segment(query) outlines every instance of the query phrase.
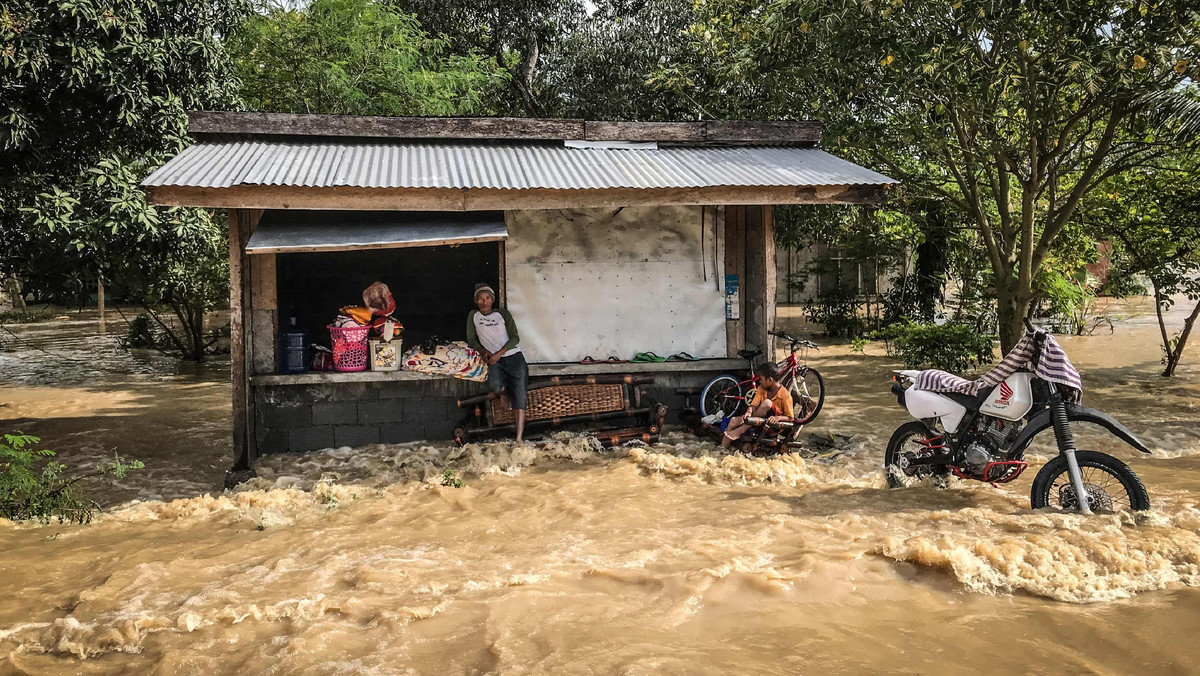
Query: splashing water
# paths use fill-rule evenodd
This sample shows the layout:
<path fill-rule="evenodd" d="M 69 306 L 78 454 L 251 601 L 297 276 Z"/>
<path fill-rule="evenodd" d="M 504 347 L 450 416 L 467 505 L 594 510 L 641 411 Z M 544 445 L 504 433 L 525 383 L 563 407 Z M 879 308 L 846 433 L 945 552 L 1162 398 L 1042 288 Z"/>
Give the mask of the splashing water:
<path fill-rule="evenodd" d="M 228 493 L 211 492 L 223 467 L 227 387 L 202 374 L 115 377 L 103 388 L 50 380 L 8 389 L 0 413 L 55 442 L 65 461 L 98 457 L 112 446 L 149 462 L 151 474 L 96 491 L 112 506 L 89 526 L 0 524 L 7 592 L 0 595 L 0 665 L 16 673 L 223 673 L 238 670 L 265 674 L 518 673 L 722 673 L 872 670 L 931 672 L 969 663 L 975 672 L 1006 672 L 1063 663 L 1084 670 L 1189 669 L 1200 654 L 1184 634 L 1200 608 L 1200 428 L 1197 419 L 1198 370 L 1189 366 L 1171 383 L 1154 376 L 1153 327 L 1118 329 L 1118 335 L 1063 340 L 1086 380 L 1088 404 L 1112 412 L 1158 450 L 1144 459 L 1103 433 L 1084 431 L 1080 446 L 1113 453 L 1132 465 L 1150 488 L 1154 509 L 1147 514 L 1086 517 L 1029 510 L 1027 493 L 1033 473 L 999 489 L 976 483 L 887 491 L 879 465 L 885 439 L 905 417 L 886 391 L 887 357 L 826 349 L 819 364 L 832 392 L 815 431 L 850 435 L 843 452 L 828 459 L 741 456 L 673 430 L 659 444 L 598 451 L 585 439 L 564 434 L 542 445 L 416 443 L 263 458 L 256 478 Z M 440 484 L 446 468 L 467 480 L 463 489 Z M 1035 466 L 1052 457 L 1051 447 L 1035 447 Z M 71 403 L 58 408 L 50 389 Z"/>

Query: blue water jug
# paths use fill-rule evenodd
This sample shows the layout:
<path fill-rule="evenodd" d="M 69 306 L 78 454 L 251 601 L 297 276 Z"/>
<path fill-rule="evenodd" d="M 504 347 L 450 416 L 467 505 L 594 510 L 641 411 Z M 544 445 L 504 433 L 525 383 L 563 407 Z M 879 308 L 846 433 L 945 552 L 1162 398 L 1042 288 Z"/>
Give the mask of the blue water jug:
<path fill-rule="evenodd" d="M 309 349 L 309 333 L 305 330 L 296 326 L 296 318 L 291 316 L 289 329 L 280 334 L 279 367 L 280 373 L 287 374 L 294 374 L 307 372 L 310 366 Z"/>

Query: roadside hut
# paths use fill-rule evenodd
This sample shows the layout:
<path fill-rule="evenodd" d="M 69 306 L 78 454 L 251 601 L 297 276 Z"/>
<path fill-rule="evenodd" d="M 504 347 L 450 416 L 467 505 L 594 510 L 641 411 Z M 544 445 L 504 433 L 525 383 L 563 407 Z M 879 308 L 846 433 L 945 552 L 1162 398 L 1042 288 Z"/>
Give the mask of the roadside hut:
<path fill-rule="evenodd" d="M 462 414 L 455 401 L 483 391 L 483 385 L 405 371 L 387 372 L 278 374 L 277 336 L 292 316 L 317 338 L 341 305 L 357 304 L 363 287 L 379 278 L 392 287 L 407 346 L 429 335 L 462 339 L 475 281 L 489 282 L 518 319 L 531 376 L 619 373 L 653 373 L 657 399 L 678 405 L 677 387 L 701 385 L 715 374 L 745 369 L 739 349 L 771 349 L 776 293 L 772 204 L 878 204 L 893 180 L 819 150 L 820 127 L 812 122 L 713 121 L 658 123 L 486 118 L 404 118 L 207 112 L 191 114 L 189 130 L 196 142 L 143 181 L 152 204 L 228 209 L 231 288 L 234 469 L 245 468 L 262 453 L 448 437 Z M 628 357 L 647 350 L 664 356 L 687 351 L 699 361 L 635 364 L 581 364 L 582 358 Z"/>

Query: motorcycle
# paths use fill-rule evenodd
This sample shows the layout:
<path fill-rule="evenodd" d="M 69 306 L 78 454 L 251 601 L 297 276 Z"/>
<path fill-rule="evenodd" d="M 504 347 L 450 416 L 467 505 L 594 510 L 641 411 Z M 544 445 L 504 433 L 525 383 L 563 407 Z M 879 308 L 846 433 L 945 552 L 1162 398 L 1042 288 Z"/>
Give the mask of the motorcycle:
<path fill-rule="evenodd" d="M 1070 422 L 1098 424 L 1143 453 L 1151 452 L 1129 429 L 1105 413 L 1073 402 L 1079 391 L 1063 384 L 1065 367 L 1078 385 L 1078 376 L 1057 343 L 1047 332 L 1037 329 L 1025 318 L 1026 336 L 996 369 L 976 382 L 966 381 L 941 371 L 896 370 L 891 390 L 899 402 L 916 420 L 903 424 L 891 435 L 883 461 L 890 488 L 907 487 L 927 479 L 943 483 L 950 476 L 999 484 L 1016 480 L 1028 467 L 1023 454 L 1038 433 L 1052 427 L 1059 453 L 1036 474 L 1031 491 L 1031 506 L 1036 509 L 1052 506 L 1062 510 L 1086 513 L 1150 509 L 1149 494 L 1138 476 L 1122 461 L 1105 453 L 1077 449 Z M 1049 361 L 1043 361 L 1048 343 L 1054 351 Z M 962 383 L 955 387 L 936 387 L 937 383 Z M 951 391 L 977 389 L 974 394 Z"/>

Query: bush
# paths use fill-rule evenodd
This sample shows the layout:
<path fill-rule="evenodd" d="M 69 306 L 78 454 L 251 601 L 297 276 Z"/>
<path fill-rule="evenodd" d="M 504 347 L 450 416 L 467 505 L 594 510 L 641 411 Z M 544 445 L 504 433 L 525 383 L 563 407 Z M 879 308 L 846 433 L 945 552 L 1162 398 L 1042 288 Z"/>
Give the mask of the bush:
<path fill-rule="evenodd" d="M 0 324 L 6 324 L 11 323 L 15 324 L 40 322 L 53 320 L 54 314 L 47 311 L 30 312 L 14 311 L 5 311 L 0 313 Z"/>
<path fill-rule="evenodd" d="M 1089 325 L 1094 324 L 1093 317 L 1096 307 L 1096 295 L 1090 275 L 1083 275 L 1081 279 L 1072 279 L 1056 273 L 1046 273 L 1039 281 L 1039 295 L 1036 303 L 1044 313 L 1048 312 L 1052 319 L 1056 329 L 1074 335 L 1082 335 L 1088 332 Z"/>
<path fill-rule="evenodd" d="M 33 448 L 41 441 L 36 437 L 18 433 L 5 435 L 0 443 L 0 517 L 15 521 L 28 520 L 85 523 L 90 521 L 97 506 L 85 497 L 77 482 L 85 478 L 104 475 L 123 478 L 129 469 L 141 469 L 144 465 L 139 461 L 123 461 L 117 456 L 99 465 L 94 472 L 72 477 L 64 477 L 65 465 L 50 459 L 55 455 L 53 451 Z"/>
<path fill-rule="evenodd" d="M 126 347 L 137 348 L 157 348 L 165 342 L 161 329 L 153 322 L 148 315 L 143 313 L 136 316 L 129 324 L 129 331 L 124 343 Z"/>
<path fill-rule="evenodd" d="M 804 313 L 809 321 L 822 324 L 824 328 L 824 335 L 831 337 L 851 338 L 861 335 L 867 326 L 866 320 L 859 312 L 858 294 L 852 289 L 839 286 L 830 291 L 824 292 L 815 300 L 807 300 L 804 304 Z"/>
<path fill-rule="evenodd" d="M 873 339 L 885 341 L 889 356 L 902 356 L 906 368 L 935 368 L 953 372 L 965 372 L 984 364 L 992 363 L 993 357 L 993 346 L 999 336 L 979 333 L 974 326 L 955 323 L 939 325 L 931 323 L 900 322 L 870 334 Z"/>

